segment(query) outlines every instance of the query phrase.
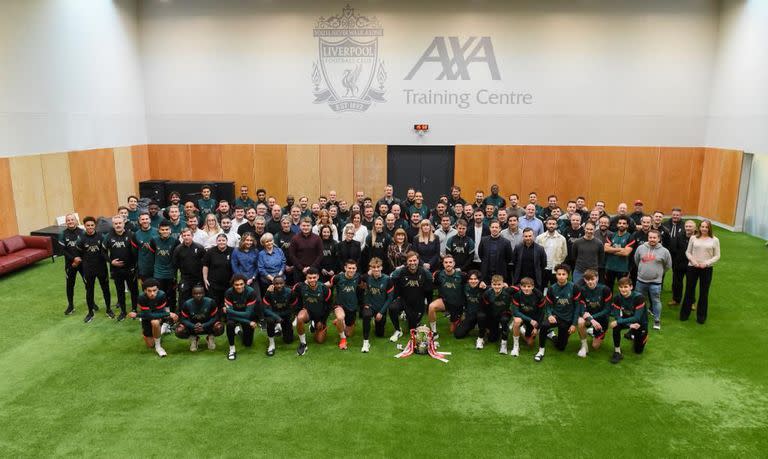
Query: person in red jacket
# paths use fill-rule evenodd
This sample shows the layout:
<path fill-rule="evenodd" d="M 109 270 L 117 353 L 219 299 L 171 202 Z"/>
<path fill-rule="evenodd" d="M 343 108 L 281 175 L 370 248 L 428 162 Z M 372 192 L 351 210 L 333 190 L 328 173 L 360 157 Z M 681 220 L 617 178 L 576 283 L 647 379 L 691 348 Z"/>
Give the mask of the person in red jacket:
<path fill-rule="evenodd" d="M 294 268 L 295 277 L 294 281 L 301 282 L 305 279 L 307 271 L 310 267 L 317 269 L 323 257 L 323 243 L 319 236 L 311 232 L 312 224 L 310 217 L 305 217 L 301 219 L 300 230 L 292 239 L 288 252 L 288 257 Z"/>

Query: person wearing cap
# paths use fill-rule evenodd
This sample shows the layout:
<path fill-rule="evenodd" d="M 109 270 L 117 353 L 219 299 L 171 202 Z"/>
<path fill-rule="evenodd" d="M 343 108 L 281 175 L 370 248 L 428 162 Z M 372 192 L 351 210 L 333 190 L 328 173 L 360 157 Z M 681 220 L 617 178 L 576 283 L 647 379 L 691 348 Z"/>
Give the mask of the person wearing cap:
<path fill-rule="evenodd" d="M 634 221 L 635 225 L 640 225 L 642 217 L 646 214 L 643 211 L 643 203 L 640 199 L 634 201 L 634 212 L 630 214 L 630 218 Z"/>

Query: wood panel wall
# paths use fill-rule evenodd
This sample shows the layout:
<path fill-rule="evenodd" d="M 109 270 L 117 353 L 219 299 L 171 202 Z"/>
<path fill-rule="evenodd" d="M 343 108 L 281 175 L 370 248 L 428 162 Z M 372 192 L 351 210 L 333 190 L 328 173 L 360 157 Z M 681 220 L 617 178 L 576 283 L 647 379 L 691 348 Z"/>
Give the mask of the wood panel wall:
<path fill-rule="evenodd" d="M 237 186 L 247 184 L 254 195 L 256 188 L 264 187 L 282 203 L 289 192 L 297 197 L 306 193 L 312 200 L 334 188 L 341 199 L 351 200 L 358 189 L 377 200 L 386 184 L 387 147 L 383 145 L 248 145 L 147 145 L 0 158 L 0 237 L 29 232 L 54 223 L 56 217 L 74 211 L 82 215 L 111 216 L 130 194 L 137 194 L 139 181 L 153 179 L 196 180 L 233 180 Z M 492 183 L 498 183 L 504 196 L 516 191 L 524 202 L 529 191 L 537 191 L 543 203 L 549 193 L 557 193 L 561 204 L 578 195 L 585 195 L 590 203 L 603 198 L 612 213 L 618 203 L 642 199 L 648 212 L 659 209 L 665 212 L 678 205 L 688 214 L 698 214 L 729 225 L 734 224 L 743 154 L 739 151 L 698 147 L 682 148 L 672 147 L 463 145 L 456 147 L 455 180 L 469 198 L 477 188 L 487 192 Z"/>
<path fill-rule="evenodd" d="M 491 183 L 498 184 L 506 198 L 512 193 L 518 193 L 524 203 L 530 191 L 537 191 L 541 203 L 545 203 L 548 194 L 556 194 L 562 207 L 567 201 L 583 194 L 591 206 L 596 200 L 604 200 L 609 211 L 613 213 L 620 202 L 626 202 L 631 207 L 635 199 L 643 200 L 645 211 L 663 210 L 667 214 L 672 207 L 680 207 L 689 215 L 700 213 L 699 181 L 704 167 L 705 148 L 593 146 L 509 146 L 462 145 L 456 147 L 455 182 L 462 187 L 465 196 L 472 196 L 478 188 L 488 194 Z M 735 189 L 738 193 L 738 175 L 734 170 L 740 168 L 740 160 L 731 149 L 710 153 L 712 166 L 723 157 L 732 158 L 729 164 L 738 162 L 738 167 L 732 166 L 728 176 L 729 190 L 734 189 L 732 183 L 736 179 Z M 718 204 L 712 204 L 703 215 L 718 215 L 722 223 L 733 224 L 733 216 L 719 212 Z M 735 204 L 734 196 L 725 196 Z"/>
<path fill-rule="evenodd" d="M 17 221 L 14 195 L 12 185 L 12 178 L 9 158 L 0 158 L 0 238 L 5 238 L 19 233 Z"/>

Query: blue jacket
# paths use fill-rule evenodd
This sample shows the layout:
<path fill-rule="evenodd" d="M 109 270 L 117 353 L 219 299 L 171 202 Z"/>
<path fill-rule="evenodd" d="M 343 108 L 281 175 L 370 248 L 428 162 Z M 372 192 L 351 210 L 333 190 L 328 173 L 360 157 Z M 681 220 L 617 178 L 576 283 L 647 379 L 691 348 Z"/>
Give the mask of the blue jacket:
<path fill-rule="evenodd" d="M 263 277 L 269 275 L 275 276 L 275 275 L 283 273 L 286 263 L 286 259 L 282 250 L 276 246 L 274 246 L 270 255 L 266 250 L 259 251 L 257 259 L 258 271 L 259 275 Z"/>
<path fill-rule="evenodd" d="M 242 274 L 248 279 L 255 278 L 257 274 L 257 263 L 258 251 L 254 248 L 253 248 L 247 252 L 242 251 L 238 248 L 233 251 L 231 258 L 231 262 L 233 274 Z"/>

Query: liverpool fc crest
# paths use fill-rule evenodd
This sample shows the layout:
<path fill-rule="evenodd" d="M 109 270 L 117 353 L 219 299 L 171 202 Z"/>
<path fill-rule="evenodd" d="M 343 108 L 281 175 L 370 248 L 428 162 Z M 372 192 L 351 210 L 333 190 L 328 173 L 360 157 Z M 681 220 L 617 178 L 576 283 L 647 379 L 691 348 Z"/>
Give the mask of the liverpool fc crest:
<path fill-rule="evenodd" d="M 384 96 L 385 90 L 384 85 L 387 76 L 382 63 L 378 57 L 379 42 L 377 38 L 384 34 L 380 24 L 375 17 L 370 18 L 355 14 L 355 10 L 348 5 L 342 11 L 341 15 L 319 18 L 313 31 L 318 40 L 319 50 L 319 63 L 313 63 L 312 78 L 314 89 L 315 103 L 327 103 L 335 112 L 352 111 L 364 112 L 374 102 L 385 102 Z"/>

